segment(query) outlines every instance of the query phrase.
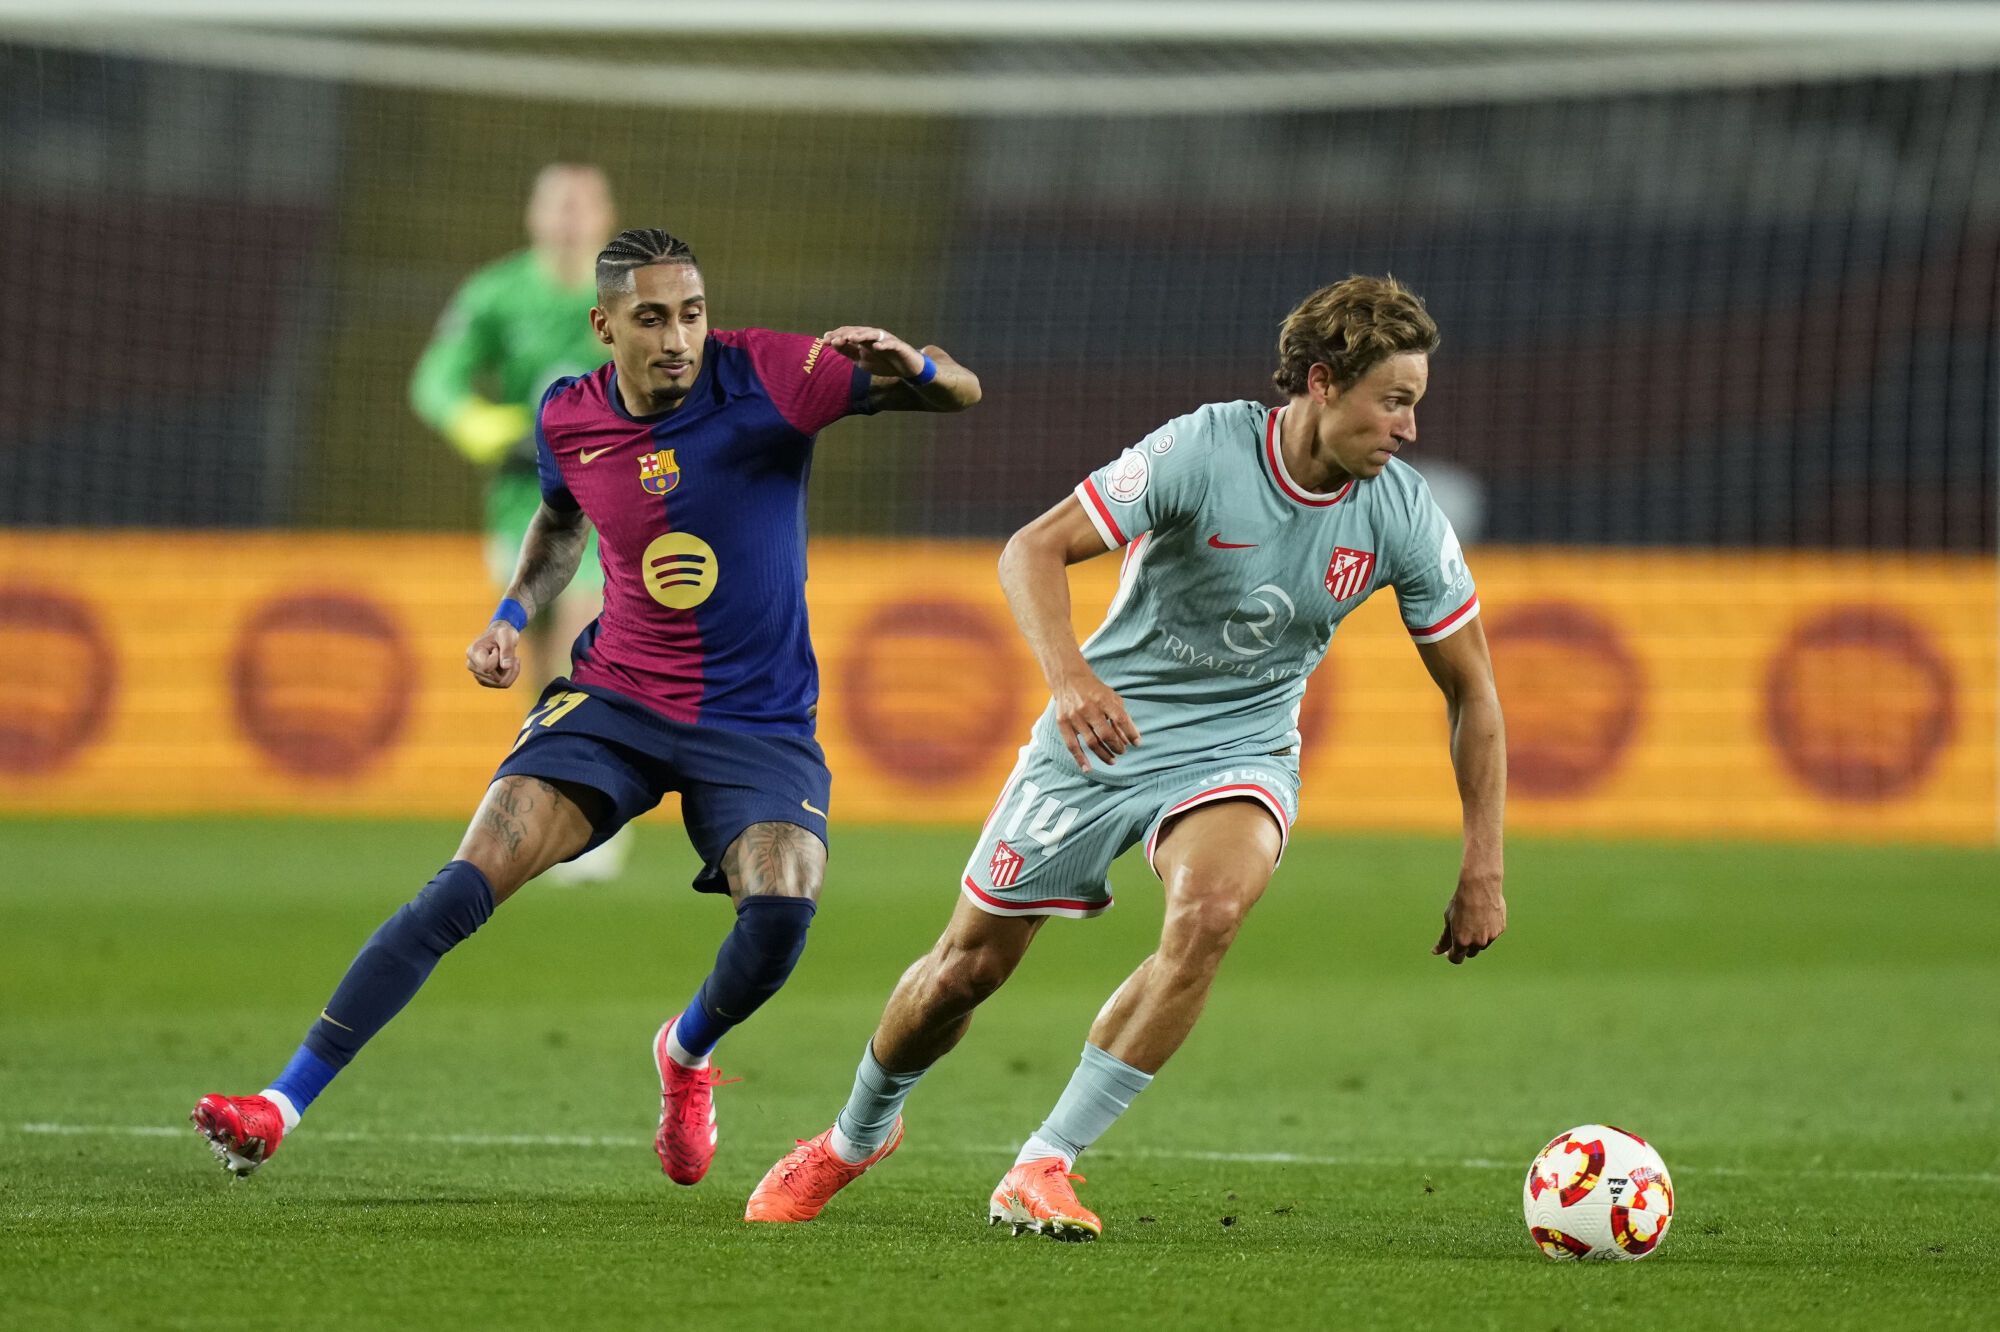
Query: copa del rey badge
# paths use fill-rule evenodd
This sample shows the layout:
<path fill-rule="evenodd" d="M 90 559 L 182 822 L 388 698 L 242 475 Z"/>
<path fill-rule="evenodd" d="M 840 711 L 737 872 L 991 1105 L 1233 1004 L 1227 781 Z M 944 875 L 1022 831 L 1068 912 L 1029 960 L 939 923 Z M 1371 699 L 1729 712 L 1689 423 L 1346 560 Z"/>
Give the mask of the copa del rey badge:
<path fill-rule="evenodd" d="M 1325 587 L 1334 600 L 1343 601 L 1360 593 L 1368 586 L 1375 563 L 1375 555 L 1371 552 L 1335 547 L 1325 577 Z"/>
<path fill-rule="evenodd" d="M 648 494 L 665 495 L 676 487 L 680 479 L 680 471 L 676 463 L 674 450 L 669 449 L 642 456 L 639 461 L 640 478 L 642 487 Z"/>

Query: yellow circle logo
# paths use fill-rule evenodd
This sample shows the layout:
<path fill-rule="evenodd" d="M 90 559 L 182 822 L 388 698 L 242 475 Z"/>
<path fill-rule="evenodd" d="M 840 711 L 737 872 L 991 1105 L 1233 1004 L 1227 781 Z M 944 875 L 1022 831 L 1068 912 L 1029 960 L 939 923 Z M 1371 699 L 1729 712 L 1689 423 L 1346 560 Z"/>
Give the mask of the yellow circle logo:
<path fill-rule="evenodd" d="M 712 594 L 719 574 L 714 550 L 704 541 L 690 533 L 672 532 L 656 537 L 643 552 L 641 574 L 649 592 L 658 603 L 673 609 L 690 609 L 702 603 Z"/>

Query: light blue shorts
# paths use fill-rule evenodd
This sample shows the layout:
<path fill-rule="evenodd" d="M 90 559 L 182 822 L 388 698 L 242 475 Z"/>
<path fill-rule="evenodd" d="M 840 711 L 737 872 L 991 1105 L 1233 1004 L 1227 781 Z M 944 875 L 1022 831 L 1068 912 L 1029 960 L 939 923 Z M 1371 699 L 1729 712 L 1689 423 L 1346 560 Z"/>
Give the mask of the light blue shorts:
<path fill-rule="evenodd" d="M 1142 841 L 1149 866 L 1163 825 L 1170 819 L 1206 803 L 1232 799 L 1250 799 L 1266 808 L 1280 827 L 1281 851 L 1297 812 L 1298 779 L 1295 767 L 1280 758 L 1233 758 L 1185 765 L 1125 787 L 1098 781 L 1080 771 L 1068 752 L 1052 753 L 1033 743 L 1027 745 L 987 821 L 962 875 L 962 891 L 977 906 L 993 914 L 1013 916 L 1048 915 L 1082 918 L 1098 915 L 1113 905 L 1107 870 L 1116 858 Z"/>

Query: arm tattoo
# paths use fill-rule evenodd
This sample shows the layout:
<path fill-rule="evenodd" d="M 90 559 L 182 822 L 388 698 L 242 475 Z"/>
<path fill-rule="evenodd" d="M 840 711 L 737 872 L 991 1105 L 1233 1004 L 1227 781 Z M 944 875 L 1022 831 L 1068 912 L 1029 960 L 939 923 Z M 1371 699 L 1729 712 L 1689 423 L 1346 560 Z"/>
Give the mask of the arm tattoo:
<path fill-rule="evenodd" d="M 723 854 L 722 868 L 737 896 L 775 895 L 794 896 L 816 896 L 824 869 L 824 848 L 814 835 L 798 825 L 780 822 L 760 822 L 745 829 Z"/>
<path fill-rule="evenodd" d="M 564 513 L 543 504 L 529 525 L 509 593 L 522 602 L 532 614 L 552 603 L 574 578 L 588 540 L 589 523 L 580 510 Z"/>
<path fill-rule="evenodd" d="M 913 387 L 901 380 L 875 376 L 871 383 L 868 395 L 871 406 L 877 411 L 889 411 L 902 412 L 927 410 L 927 405 L 921 394 Z"/>

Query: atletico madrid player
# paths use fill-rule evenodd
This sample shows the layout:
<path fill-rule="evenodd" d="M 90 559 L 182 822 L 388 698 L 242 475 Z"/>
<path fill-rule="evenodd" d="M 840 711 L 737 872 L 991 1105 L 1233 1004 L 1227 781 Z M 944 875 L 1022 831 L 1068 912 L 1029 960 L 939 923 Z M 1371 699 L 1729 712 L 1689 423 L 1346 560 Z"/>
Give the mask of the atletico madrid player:
<path fill-rule="evenodd" d="M 807 632 L 805 488 L 816 434 L 844 416 L 885 410 L 960 411 L 980 400 L 978 379 L 935 346 L 917 350 L 881 328 L 844 325 L 817 338 L 762 330 L 712 331 L 703 278 L 689 246 L 660 229 L 622 231 L 598 256 L 591 325 L 612 361 L 591 373 L 558 379 L 540 400 L 536 436 L 542 498 L 503 601 L 466 655 L 480 684 L 506 689 L 521 675 L 520 633 L 571 582 L 593 523 L 600 537 L 605 583 L 604 613 L 575 640 L 572 671 L 541 694 L 451 861 L 364 945 L 289 1065 L 259 1096 L 204 1096 L 191 1116 L 228 1170 L 245 1176 L 267 1158 L 333 1076 L 414 996 L 439 959 L 531 878 L 595 846 L 676 790 L 689 836 L 705 863 L 693 887 L 731 897 L 736 914 L 711 971 L 688 1004 L 653 1037 L 663 1107 L 655 1149 L 673 1180 L 692 1185 L 706 1174 L 716 1143 L 709 1051 L 783 985 L 803 949 L 825 868 L 830 777 L 814 733 L 819 678 Z"/>
<path fill-rule="evenodd" d="M 1489 947 L 1506 924 L 1502 891 L 1503 725 L 1475 591 L 1457 540 L 1419 474 L 1395 455 L 1411 442 L 1438 330 L 1419 300 L 1392 280 L 1355 277 L 1314 292 L 1283 321 L 1275 382 L 1288 401 L 1277 409 L 1246 401 L 1206 406 L 1157 429 L 1012 538 L 1001 561 L 1001 584 L 1053 694 L 963 871 L 958 906 L 937 946 L 903 975 L 862 1058 L 850 1098 L 833 1126 L 780 1159 L 750 1197 L 747 1220 L 802 1221 L 815 1217 L 835 1192 L 894 1150 L 904 1132 L 900 1107 L 924 1072 L 962 1038 L 975 1007 L 1007 979 L 1048 916 L 1091 917 L 1111 906 L 1108 865 L 1138 844 L 1163 883 L 1166 910 L 1160 945 L 1104 1004 L 1066 1090 L 990 1196 L 989 1219 L 1065 1239 L 1095 1239 L 1102 1226 L 1070 1187 L 1075 1159 L 1119 1116 L 1191 1032 L 1224 954 L 1276 868 L 1297 810 L 1300 697 L 1339 623 L 1379 587 L 1392 586 L 1421 659 L 1444 694 L 1464 816 L 1464 859 L 1434 952 L 1457 964 Z M 1080 647 L 1072 636 L 1066 566 L 1122 547 L 1121 584 L 1103 626 Z M 1363 820 L 1382 793 L 1363 787 L 1350 802 Z"/>

